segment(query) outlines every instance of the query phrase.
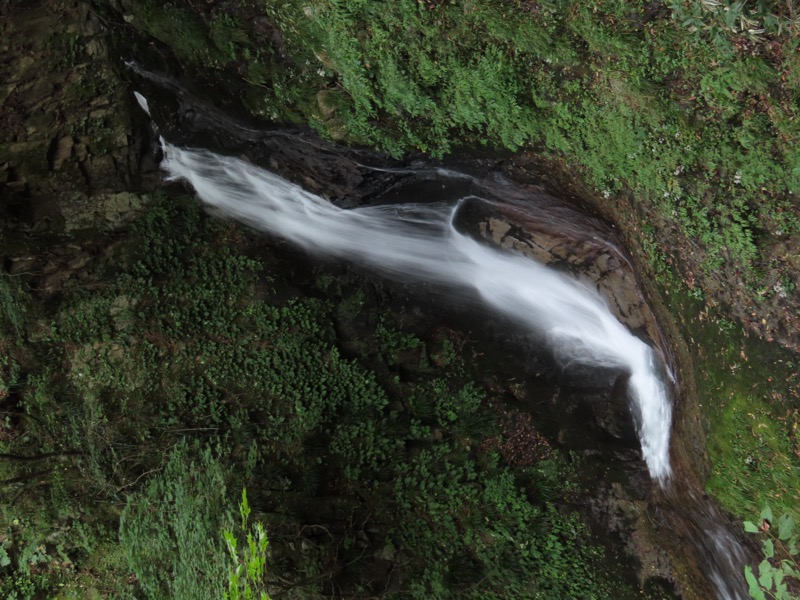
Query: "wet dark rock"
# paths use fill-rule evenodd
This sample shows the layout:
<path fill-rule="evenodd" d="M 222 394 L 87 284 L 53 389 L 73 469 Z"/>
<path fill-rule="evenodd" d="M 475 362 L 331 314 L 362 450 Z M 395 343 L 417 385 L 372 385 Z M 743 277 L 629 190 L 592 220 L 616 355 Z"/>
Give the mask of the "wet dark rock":
<path fill-rule="evenodd" d="M 51 170 L 60 170 L 65 161 L 72 157 L 74 145 L 75 145 L 74 140 L 71 136 L 65 136 L 58 139 L 54 139 L 51 144 L 50 150 L 48 153 L 48 158 Z"/>
<path fill-rule="evenodd" d="M 79 207 L 96 194 L 119 193 L 136 187 L 143 181 L 138 169 L 142 136 L 127 109 L 131 101 L 106 57 L 106 31 L 85 5 L 61 6 L 56 2 L 17 3 L 4 25 L 4 50 L 0 64 L 2 112 L 0 119 L 0 221 L 19 231 L 59 233 Z M 84 217 L 84 226 L 106 228 L 110 224 L 96 211 L 92 212 L 101 217 L 101 223 L 91 223 Z M 67 11 L 70 15 L 67 31 L 63 24 Z M 64 31 L 63 36 L 50 34 Z"/>
<path fill-rule="evenodd" d="M 603 524 L 608 532 L 618 536 L 623 545 L 625 553 L 639 562 L 638 575 L 639 585 L 644 588 L 650 579 L 654 578 L 668 583 L 668 587 L 673 588 L 675 582 L 670 557 L 664 549 L 653 542 L 647 502 L 642 499 L 633 499 L 621 483 L 614 482 L 588 501 L 589 508 L 594 519 Z"/>
<path fill-rule="evenodd" d="M 4 261 L 5 271 L 11 275 L 18 275 L 32 272 L 36 269 L 39 262 L 39 256 L 21 255 L 23 256 L 6 257 Z"/>

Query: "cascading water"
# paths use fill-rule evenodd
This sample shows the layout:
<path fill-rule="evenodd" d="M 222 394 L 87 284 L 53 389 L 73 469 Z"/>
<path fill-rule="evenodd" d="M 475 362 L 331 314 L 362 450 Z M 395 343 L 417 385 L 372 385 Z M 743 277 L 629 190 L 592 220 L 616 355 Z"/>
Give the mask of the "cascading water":
<path fill-rule="evenodd" d="M 485 245 L 457 231 L 452 222 L 458 206 L 410 204 L 341 209 L 272 173 L 235 158 L 220 156 L 209 151 L 181 149 L 162 141 L 164 153 L 162 167 L 172 180 L 184 179 L 193 186 L 199 198 L 219 212 L 247 223 L 254 228 L 284 237 L 310 251 L 350 260 L 391 275 L 475 289 L 489 306 L 547 337 L 558 360 L 563 364 L 575 363 L 615 368 L 629 372 L 629 391 L 643 456 L 652 477 L 663 486 L 670 477 L 669 444 L 671 421 L 671 406 L 654 351 L 616 320 L 596 291 L 531 260 Z"/>
<path fill-rule="evenodd" d="M 220 156 L 208 151 L 182 149 L 163 142 L 164 159 L 161 166 L 172 180 L 182 179 L 192 184 L 201 200 L 220 213 L 245 222 L 254 227 L 288 239 L 310 251 L 354 261 L 390 276 L 476 290 L 487 305 L 548 338 L 557 359 L 566 366 L 573 363 L 614 368 L 628 373 L 628 391 L 644 458 L 652 478 L 660 484 L 652 499 L 663 519 L 662 530 L 671 532 L 712 585 L 719 600 L 746 600 L 749 596 L 742 572 L 749 558 L 711 501 L 699 491 L 703 487 L 680 460 L 671 467 L 669 451 L 672 410 L 666 388 L 659 375 L 664 369 L 656 353 L 618 322 L 595 290 L 522 256 L 515 255 L 479 242 L 459 232 L 453 224 L 460 206 L 440 204 L 396 204 L 343 210 L 280 177 L 237 159 Z M 232 130 L 241 143 L 270 139 L 268 135 L 245 127 L 225 118 L 219 126 L 221 113 L 201 103 L 189 103 L 190 109 L 202 112 L 204 124 L 227 136 Z M 170 78 L 135 67 L 141 76 L 169 90 L 175 88 L 183 101 L 192 97 Z M 149 114 L 147 99 L 136 93 L 140 106 Z M 465 175 L 449 173 L 447 179 L 462 180 Z M 327 150 L 325 156 L 337 161 L 338 155 Z M 559 222 L 561 228 L 585 226 Z"/>

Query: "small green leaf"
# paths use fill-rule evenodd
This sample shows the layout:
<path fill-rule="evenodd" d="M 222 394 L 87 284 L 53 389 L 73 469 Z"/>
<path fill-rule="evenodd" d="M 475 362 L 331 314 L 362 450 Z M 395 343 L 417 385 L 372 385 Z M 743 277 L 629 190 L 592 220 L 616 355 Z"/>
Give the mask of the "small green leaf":
<path fill-rule="evenodd" d="M 770 558 L 774 557 L 774 544 L 772 540 L 768 539 L 763 541 L 764 555 L 766 558 Z"/>
<path fill-rule="evenodd" d="M 794 518 L 788 514 L 783 514 L 780 518 L 778 524 L 778 533 L 779 539 L 784 540 L 788 540 L 792 535 L 794 530 L 795 522 Z"/>
<path fill-rule="evenodd" d="M 749 521 L 745 521 L 744 524 L 744 530 L 749 533 L 757 533 L 759 530 L 757 526 L 753 523 Z"/>
<path fill-rule="evenodd" d="M 765 559 L 760 563 L 759 568 L 759 577 L 758 581 L 761 586 L 766 590 L 770 590 L 772 586 L 773 571 L 774 569 L 770 563 Z"/>
<path fill-rule="evenodd" d="M 761 517 L 759 517 L 763 520 L 767 520 L 771 524 L 773 520 L 773 516 L 771 508 L 769 506 L 765 506 L 761 513 Z"/>
<path fill-rule="evenodd" d="M 784 577 L 784 573 L 783 571 L 779 569 L 775 569 L 773 577 L 776 586 L 780 586 L 782 583 Z"/>
<path fill-rule="evenodd" d="M 755 600 L 766 600 L 764 593 L 759 584 L 754 574 L 750 565 L 745 566 L 745 574 L 746 580 L 749 586 L 749 595 Z"/>
<path fill-rule="evenodd" d="M 7 553 L 7 552 L 3 546 L 0 546 L 0 567 L 4 567 L 8 566 L 11 562 L 11 561 Z"/>
<path fill-rule="evenodd" d="M 242 488 L 242 499 L 240 505 L 240 514 L 242 521 L 241 530 L 245 531 L 247 527 L 246 526 L 247 520 L 250 514 L 251 510 L 249 506 L 246 494 L 246 488 Z"/>
<path fill-rule="evenodd" d="M 223 535 L 225 542 L 231 556 L 235 559 L 237 555 L 236 554 L 237 541 L 233 533 L 228 530 L 224 530 Z"/>

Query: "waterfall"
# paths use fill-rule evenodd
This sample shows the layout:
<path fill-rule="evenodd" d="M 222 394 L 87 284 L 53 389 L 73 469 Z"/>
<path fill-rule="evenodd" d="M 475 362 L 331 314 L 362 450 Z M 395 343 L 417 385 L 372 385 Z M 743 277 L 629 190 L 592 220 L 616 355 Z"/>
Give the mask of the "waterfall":
<path fill-rule="evenodd" d="M 206 150 L 182 149 L 163 142 L 164 158 L 161 166 L 171 180 L 187 180 L 199 198 L 214 210 L 260 230 L 283 237 L 313 253 L 349 260 L 391 276 L 474 289 L 488 306 L 532 330 L 544 334 L 559 362 L 616 368 L 628 372 L 629 395 L 643 455 L 652 478 L 662 485 L 670 478 L 669 447 L 671 407 L 655 352 L 618 322 L 595 290 L 530 259 L 487 245 L 459 232 L 452 223 L 459 206 L 419 203 L 342 209 L 280 177 L 236 158 L 221 156 Z"/>

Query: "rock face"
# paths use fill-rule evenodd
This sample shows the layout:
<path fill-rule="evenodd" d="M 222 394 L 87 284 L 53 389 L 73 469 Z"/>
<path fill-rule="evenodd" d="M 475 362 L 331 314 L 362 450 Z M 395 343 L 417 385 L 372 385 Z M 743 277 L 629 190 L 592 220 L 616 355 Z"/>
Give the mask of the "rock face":
<path fill-rule="evenodd" d="M 150 195 L 141 192 L 156 183 L 157 167 L 144 147 L 148 123 L 139 110 L 129 111 L 132 99 L 106 49 L 106 31 L 85 3 L 44 1 L 0 3 L 0 201 L 0 263 L 8 273 L 28 278 L 28 286 L 43 298 L 61 292 L 65 287 L 86 285 L 96 260 L 104 254 L 103 247 L 114 242 L 108 234 L 120 230 L 149 203 Z"/>
<path fill-rule="evenodd" d="M 527 186 L 486 178 L 476 182 L 476 195 L 486 200 L 471 199 L 465 203 L 456 218 L 457 227 L 470 234 L 481 237 L 490 243 L 523 255 L 572 275 L 599 293 L 618 320 L 657 349 L 671 368 L 671 363 L 666 345 L 656 320 L 639 285 L 632 263 L 615 240 L 614 230 L 603 222 L 575 209 L 536 186 Z M 570 422 L 572 414 L 581 414 L 579 419 L 627 447 L 639 447 L 625 388 L 626 375 L 615 370 L 581 368 L 565 373 L 558 407 L 566 422 Z M 585 433 L 573 429 L 563 435 L 580 439 Z"/>
<path fill-rule="evenodd" d="M 493 177 L 484 177 L 477 181 L 475 195 L 481 198 L 467 201 L 457 217 L 456 224 L 461 230 L 492 244 L 526 256 L 572 275 L 599 293 L 618 320 L 657 349 L 671 369 L 669 351 L 655 317 L 639 284 L 632 262 L 617 241 L 614 229 L 607 224 L 567 204 L 537 185 L 524 185 Z M 559 424 L 558 439 L 563 445 L 581 453 L 591 473 L 587 475 L 593 493 L 587 502 L 594 519 L 610 534 L 618 536 L 626 552 L 639 562 L 639 583 L 644 588 L 650 581 L 671 593 L 682 587 L 668 553 L 656 541 L 657 536 L 651 523 L 651 480 L 641 460 L 638 437 L 627 394 L 627 374 L 612 369 L 582 368 L 563 373 L 558 391 L 549 404 L 550 413 Z"/>
<path fill-rule="evenodd" d="M 1 6 L 3 34 L 0 44 L 0 155 L 0 226 L 7 231 L 57 234 L 86 228 L 109 229 L 119 224 L 130 211 L 141 207 L 144 201 L 123 201 L 117 194 L 128 193 L 140 185 L 142 168 L 136 123 L 127 111 L 128 97 L 106 54 L 103 29 L 85 5 L 56 2 L 27 2 Z"/>
<path fill-rule="evenodd" d="M 480 185 L 492 202 L 474 202 L 464 211 L 461 224 L 496 245 L 530 257 L 539 262 L 569 273 L 598 291 L 614 315 L 632 331 L 662 349 L 663 339 L 655 319 L 640 288 L 633 265 L 625 252 L 616 240 L 613 228 L 603 222 L 575 209 L 547 193 L 543 188 L 482 181 Z"/>

